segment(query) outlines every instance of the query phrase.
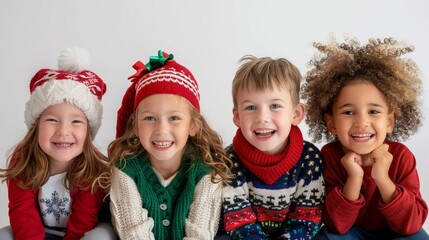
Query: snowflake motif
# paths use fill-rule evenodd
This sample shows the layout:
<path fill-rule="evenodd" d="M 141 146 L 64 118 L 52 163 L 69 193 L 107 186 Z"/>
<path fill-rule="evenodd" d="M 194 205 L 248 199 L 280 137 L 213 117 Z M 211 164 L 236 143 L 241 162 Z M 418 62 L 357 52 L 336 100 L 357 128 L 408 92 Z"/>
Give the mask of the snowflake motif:
<path fill-rule="evenodd" d="M 40 199 L 40 204 L 44 204 L 47 208 L 42 212 L 43 217 L 45 217 L 50 214 L 54 214 L 57 223 L 59 224 L 61 215 L 63 215 L 67 216 L 71 213 L 65 209 L 66 204 L 69 202 L 69 199 L 67 198 L 60 199 L 58 196 L 58 192 L 54 191 L 51 195 L 51 199 L 46 198 L 42 199 Z"/>

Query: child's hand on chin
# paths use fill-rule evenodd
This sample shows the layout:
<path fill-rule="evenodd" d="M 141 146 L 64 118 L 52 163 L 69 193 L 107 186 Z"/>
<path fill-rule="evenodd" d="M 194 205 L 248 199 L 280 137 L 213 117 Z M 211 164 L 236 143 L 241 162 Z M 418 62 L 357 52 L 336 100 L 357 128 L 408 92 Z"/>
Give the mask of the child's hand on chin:
<path fill-rule="evenodd" d="M 362 163 L 362 159 L 360 155 L 354 152 L 350 151 L 349 151 L 342 157 L 341 162 L 343 166 L 346 170 L 350 178 L 351 177 L 363 177 L 364 173 L 363 174 Z"/>
<path fill-rule="evenodd" d="M 392 162 L 393 157 L 391 153 L 388 150 L 389 146 L 386 144 L 382 144 L 382 145 L 375 149 L 370 155 L 371 160 L 373 161 L 373 167 L 371 171 L 371 175 L 372 179 L 377 180 L 379 180 L 388 178 L 388 174 L 390 166 Z"/>

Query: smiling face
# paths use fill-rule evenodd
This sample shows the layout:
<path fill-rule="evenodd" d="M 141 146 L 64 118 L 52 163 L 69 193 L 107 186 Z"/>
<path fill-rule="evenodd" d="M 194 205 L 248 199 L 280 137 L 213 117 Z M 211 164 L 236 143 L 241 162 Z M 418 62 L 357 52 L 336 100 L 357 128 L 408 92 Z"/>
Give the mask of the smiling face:
<path fill-rule="evenodd" d="M 384 142 L 387 134 L 393 131 L 394 125 L 394 114 L 389 112 L 388 106 L 384 96 L 373 84 L 363 80 L 357 80 L 346 86 L 343 87 L 336 101 L 332 107 L 332 114 L 326 114 L 325 119 L 328 129 L 331 133 L 336 136 L 341 143 L 345 152 L 352 151 L 358 154 L 364 155 L 370 153 Z"/>
<path fill-rule="evenodd" d="M 38 140 L 40 148 L 49 156 L 50 165 L 51 169 L 51 173 L 58 173 L 66 171 L 69 164 L 79 155 L 83 152 L 83 148 L 88 132 L 88 121 L 84 113 L 78 108 L 66 103 L 53 105 L 44 110 L 39 119 L 39 127 Z"/>
<path fill-rule="evenodd" d="M 249 143 L 259 150 L 268 154 L 272 155 L 281 153 L 285 148 L 288 142 L 288 138 L 292 125 L 298 125 L 302 120 L 304 116 L 304 108 L 302 104 L 293 105 L 289 91 L 276 88 L 271 90 L 251 91 L 244 89 L 239 89 L 236 94 L 237 102 L 237 106 L 233 108 L 233 120 L 236 126 L 240 128 L 243 135 Z"/>
<path fill-rule="evenodd" d="M 165 168 L 165 166 L 172 166 L 172 168 L 178 168 L 180 165 L 185 146 L 189 136 L 195 136 L 197 132 L 197 128 L 191 117 L 190 108 L 190 104 L 183 97 L 171 94 L 156 94 L 145 98 L 139 104 L 137 110 L 137 128 L 136 133 L 142 145 L 148 153 L 152 165 L 156 167 Z"/>

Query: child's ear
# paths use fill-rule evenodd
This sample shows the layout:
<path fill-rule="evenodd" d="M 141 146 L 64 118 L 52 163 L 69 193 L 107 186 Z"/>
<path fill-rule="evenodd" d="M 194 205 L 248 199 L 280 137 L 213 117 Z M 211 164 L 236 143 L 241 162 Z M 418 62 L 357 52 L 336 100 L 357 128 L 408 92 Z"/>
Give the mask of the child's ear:
<path fill-rule="evenodd" d="M 137 124 L 136 125 L 136 126 L 132 128 L 132 130 L 135 136 L 138 137 L 139 137 L 139 132 Z"/>
<path fill-rule="evenodd" d="M 324 120 L 327 128 L 330 133 L 335 136 L 337 135 L 336 132 L 335 124 L 333 118 L 331 114 L 325 113 L 324 116 Z"/>
<path fill-rule="evenodd" d="M 300 124 L 298 123 L 301 123 L 305 116 L 305 108 L 303 104 L 302 103 L 298 103 L 294 110 L 294 116 L 292 120 L 292 125 L 296 126 Z"/>
<path fill-rule="evenodd" d="M 387 133 L 392 133 L 395 126 L 395 115 L 393 112 L 389 114 L 388 117 L 387 129 Z"/>
<path fill-rule="evenodd" d="M 191 137 L 195 137 L 199 130 L 199 127 L 197 123 L 193 120 L 192 119 L 191 126 L 189 134 Z"/>
<path fill-rule="evenodd" d="M 240 120 L 238 110 L 237 111 L 236 107 L 233 107 L 232 111 L 233 113 L 233 121 L 235 125 L 239 128 L 240 128 Z"/>

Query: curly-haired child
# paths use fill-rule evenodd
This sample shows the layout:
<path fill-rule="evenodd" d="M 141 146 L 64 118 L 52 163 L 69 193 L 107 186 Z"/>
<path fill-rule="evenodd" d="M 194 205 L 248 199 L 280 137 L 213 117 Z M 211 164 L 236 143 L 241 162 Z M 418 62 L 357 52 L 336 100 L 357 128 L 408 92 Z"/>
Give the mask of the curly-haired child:
<path fill-rule="evenodd" d="M 83 48 L 71 47 L 62 52 L 58 60 L 58 70 L 50 69 L 40 69 L 31 80 L 30 87 L 31 96 L 25 107 L 25 122 L 29 130 L 26 135 L 14 149 L 9 159 L 8 169 L 1 169 L 0 176 L 7 181 L 9 201 L 9 213 L 10 225 L 0 230 L 0 239 L 112 239 L 116 238 L 110 225 L 103 223 L 99 224 L 99 211 L 102 206 L 105 193 L 102 187 L 107 183 L 107 179 L 98 178 L 108 171 L 107 158 L 94 146 L 93 141 L 100 127 L 103 110 L 101 100 L 106 90 L 106 85 L 99 76 L 87 69 L 89 62 L 89 54 Z"/>
<path fill-rule="evenodd" d="M 321 150 L 324 160 L 324 173 L 327 191 L 323 213 L 323 220 L 326 228 L 317 238 L 326 239 L 428 239 L 428 235 L 422 228 L 428 212 L 427 206 L 421 195 L 415 157 L 407 147 L 398 141 L 406 139 L 416 132 L 421 124 L 421 113 L 419 101 L 422 85 L 417 65 L 410 59 L 401 58 L 402 55 L 413 51 L 413 47 L 397 41 L 391 37 L 383 40 L 371 38 L 367 44 L 362 45 L 355 39 L 349 39 L 343 43 L 338 43 L 333 39 L 327 44 L 317 43 L 313 45 L 320 51 L 311 62 L 314 66 L 307 74 L 306 81 L 302 89 L 302 97 L 307 100 L 307 113 L 306 122 L 315 141 L 325 139 L 329 142 Z"/>
<path fill-rule="evenodd" d="M 300 85 L 302 78 L 298 69 L 286 59 L 282 58 L 274 59 L 267 57 L 257 58 L 253 56 L 246 56 L 241 59 L 242 64 L 236 73 L 232 84 L 233 108 L 233 121 L 238 128 L 231 145 L 226 149 L 233 162 L 232 172 L 235 176 L 230 185 L 224 188 L 223 197 L 224 228 L 228 236 L 233 239 L 311 239 L 320 229 L 322 205 L 325 191 L 322 169 L 322 159 L 318 148 L 309 142 L 304 140 L 298 125 L 304 118 L 305 111 L 299 97 Z"/>
<path fill-rule="evenodd" d="M 131 77 L 132 83 L 124 95 L 121 107 L 118 112 L 117 138 L 109 147 L 109 158 L 112 164 L 112 180 L 110 193 L 112 220 L 115 229 L 121 239 L 213 239 L 217 231 L 221 209 L 221 192 L 223 184 L 228 181 L 230 161 L 224 151 L 221 137 L 208 124 L 200 111 L 200 98 L 198 84 L 191 72 L 173 59 L 173 55 L 159 51 L 157 56 L 150 56 L 150 62 L 145 65 L 139 61 L 133 67 L 138 71 Z"/>

